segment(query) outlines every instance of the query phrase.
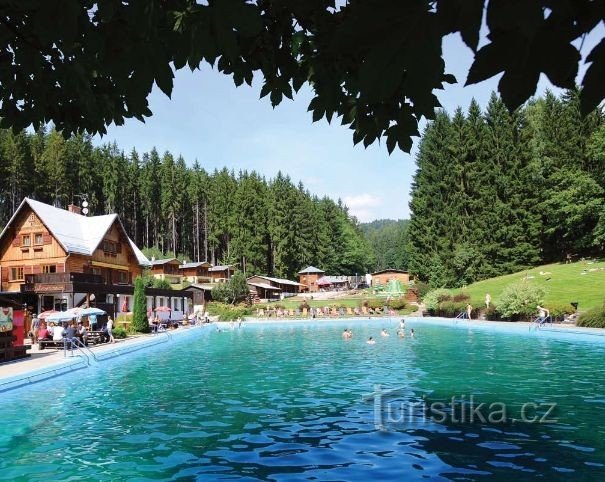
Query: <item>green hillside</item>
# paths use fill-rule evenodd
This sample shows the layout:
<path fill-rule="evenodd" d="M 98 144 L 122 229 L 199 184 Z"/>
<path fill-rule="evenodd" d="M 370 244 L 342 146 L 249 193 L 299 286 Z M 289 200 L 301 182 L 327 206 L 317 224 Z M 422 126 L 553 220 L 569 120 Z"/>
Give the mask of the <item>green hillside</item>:
<path fill-rule="evenodd" d="M 497 307 L 500 294 L 507 285 L 527 278 L 529 282 L 543 287 L 546 293 L 544 302 L 547 307 L 549 303 L 561 303 L 578 302 L 580 312 L 601 305 L 605 300 L 605 262 L 578 261 L 568 264 L 552 264 L 540 266 L 514 274 L 497 277 L 472 284 L 455 292 L 463 292 L 470 295 L 473 306 L 484 306 L 485 294 L 490 293 L 493 302 Z"/>

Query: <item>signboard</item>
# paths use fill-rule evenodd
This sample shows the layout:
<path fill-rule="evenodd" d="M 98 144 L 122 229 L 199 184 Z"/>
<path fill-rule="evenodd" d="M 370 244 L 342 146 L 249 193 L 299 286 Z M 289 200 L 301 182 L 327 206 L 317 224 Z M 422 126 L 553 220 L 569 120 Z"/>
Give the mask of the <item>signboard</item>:
<path fill-rule="evenodd" d="M 53 284 L 35 283 L 34 288 L 34 292 L 38 293 L 39 292 L 55 292 L 59 293 L 66 292 L 71 292 L 71 285 L 57 284 Z"/>
<path fill-rule="evenodd" d="M 0 332 L 11 332 L 13 328 L 13 308 L 0 308 Z"/>

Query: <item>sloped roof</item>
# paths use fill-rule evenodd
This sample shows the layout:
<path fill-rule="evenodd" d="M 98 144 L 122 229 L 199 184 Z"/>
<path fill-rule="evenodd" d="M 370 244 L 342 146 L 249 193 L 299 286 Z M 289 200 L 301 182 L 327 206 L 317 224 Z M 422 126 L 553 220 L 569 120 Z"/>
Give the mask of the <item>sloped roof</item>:
<path fill-rule="evenodd" d="M 326 273 L 322 270 L 312 266 L 308 266 L 308 267 L 298 272 L 298 274 L 303 274 L 322 273 Z"/>
<path fill-rule="evenodd" d="M 234 267 L 231 265 L 217 265 L 219 266 L 214 266 L 209 268 L 209 271 L 213 272 L 224 271 L 225 271 Z"/>
<path fill-rule="evenodd" d="M 28 204 L 35 213 L 49 230 L 57 241 L 67 253 L 76 253 L 91 256 L 97 248 L 105 235 L 116 220 L 126 236 L 126 233 L 119 219 L 117 214 L 87 217 L 34 200 L 25 198 L 13 215 L 0 235 L 1 239 L 25 204 Z M 131 240 L 127 237 L 140 265 L 149 265 L 149 261 Z"/>
<path fill-rule="evenodd" d="M 176 261 L 176 263 L 180 264 L 180 261 L 176 258 L 165 258 L 167 259 L 150 260 L 151 267 L 152 266 L 163 265 L 173 261 Z"/>
<path fill-rule="evenodd" d="M 281 289 L 277 287 L 273 286 L 269 284 L 263 283 L 259 283 L 249 282 L 246 284 L 253 286 L 262 288 L 267 290 L 280 291 L 281 291 Z"/>
<path fill-rule="evenodd" d="M 280 284 L 290 285 L 297 286 L 307 286 L 300 283 L 286 279 L 282 279 L 264 276 L 256 276 L 254 277 L 265 279 L 272 282 Z"/>
<path fill-rule="evenodd" d="M 196 268 L 204 265 L 211 266 L 211 265 L 209 262 L 205 261 L 201 262 L 193 262 L 185 263 L 180 266 L 180 269 L 191 268 Z"/>
<path fill-rule="evenodd" d="M 396 269 L 384 269 L 382 270 L 381 270 L 371 273 L 373 275 L 377 275 L 379 274 L 392 272 L 393 273 L 398 273 L 407 274 L 408 272 L 404 270 Z"/>

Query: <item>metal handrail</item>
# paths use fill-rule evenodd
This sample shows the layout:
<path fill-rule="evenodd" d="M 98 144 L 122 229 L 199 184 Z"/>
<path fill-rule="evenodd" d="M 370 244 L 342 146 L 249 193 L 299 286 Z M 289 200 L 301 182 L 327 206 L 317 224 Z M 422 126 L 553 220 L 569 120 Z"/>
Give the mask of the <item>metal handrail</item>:
<path fill-rule="evenodd" d="M 100 362 L 92 350 L 85 345 L 82 341 L 77 338 L 73 338 L 71 341 L 73 347 L 74 343 L 77 349 L 78 348 L 88 359 L 88 355 L 92 356 L 96 362 Z"/>

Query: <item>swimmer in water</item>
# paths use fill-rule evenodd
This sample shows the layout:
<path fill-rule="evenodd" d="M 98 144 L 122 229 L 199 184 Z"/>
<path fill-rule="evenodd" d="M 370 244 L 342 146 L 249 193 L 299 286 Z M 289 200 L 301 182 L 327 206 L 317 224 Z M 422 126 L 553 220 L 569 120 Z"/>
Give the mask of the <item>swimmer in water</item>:
<path fill-rule="evenodd" d="M 410 335 L 413 339 L 415 335 L 415 333 L 413 327 L 410 331 Z"/>
<path fill-rule="evenodd" d="M 403 329 L 399 329 L 397 333 L 400 338 L 405 338 L 405 330 Z"/>
<path fill-rule="evenodd" d="M 374 339 L 372 338 L 374 337 L 369 337 L 369 338 L 366 343 L 372 345 L 376 343 Z"/>
<path fill-rule="evenodd" d="M 381 336 L 386 337 L 390 336 L 390 335 L 387 330 L 383 328 L 381 332 Z"/>
<path fill-rule="evenodd" d="M 405 328 L 405 320 L 406 319 L 402 318 L 399 323 L 399 326 L 400 330 L 404 330 Z"/>

